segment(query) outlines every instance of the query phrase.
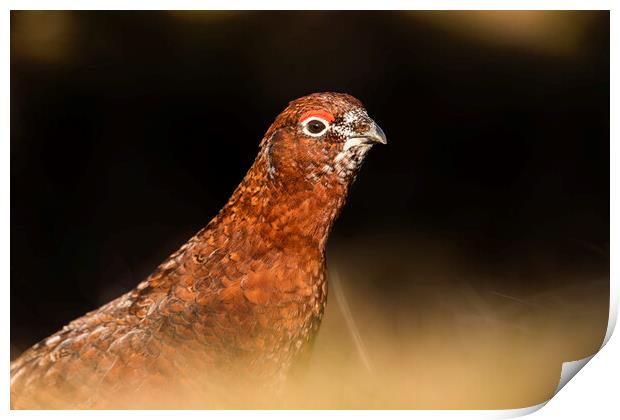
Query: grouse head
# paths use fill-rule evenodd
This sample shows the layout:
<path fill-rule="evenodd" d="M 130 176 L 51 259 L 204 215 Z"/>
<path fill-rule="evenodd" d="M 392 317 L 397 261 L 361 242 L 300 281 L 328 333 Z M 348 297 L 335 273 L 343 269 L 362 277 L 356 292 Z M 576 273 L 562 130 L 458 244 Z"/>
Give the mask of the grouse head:
<path fill-rule="evenodd" d="M 284 183 L 336 185 L 348 185 L 355 177 L 366 155 L 373 145 L 377 143 L 386 144 L 386 137 L 382 130 L 370 117 L 360 101 L 348 94 L 327 92 L 313 94 L 291 101 L 288 106 L 276 119 L 266 134 L 261 145 L 269 176 Z"/>

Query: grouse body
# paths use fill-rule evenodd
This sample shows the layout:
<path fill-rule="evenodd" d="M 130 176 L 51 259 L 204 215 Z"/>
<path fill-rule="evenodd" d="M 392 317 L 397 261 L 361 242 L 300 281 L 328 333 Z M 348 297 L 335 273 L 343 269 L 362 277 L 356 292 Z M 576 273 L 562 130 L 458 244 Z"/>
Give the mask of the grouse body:
<path fill-rule="evenodd" d="M 11 363 L 11 407 L 16 408 L 142 408 L 164 400 L 174 388 L 176 397 L 200 388 L 205 399 L 212 398 L 228 386 L 271 386 L 284 380 L 295 362 L 309 345 L 319 326 L 327 296 L 325 246 L 328 235 L 364 158 L 374 143 L 386 143 L 385 135 L 357 99 L 341 93 L 317 93 L 293 101 L 276 119 L 264 136 L 256 160 L 227 203 L 213 220 L 166 260 L 144 281 L 128 293 L 73 321 L 51 336 L 36 344 Z"/>

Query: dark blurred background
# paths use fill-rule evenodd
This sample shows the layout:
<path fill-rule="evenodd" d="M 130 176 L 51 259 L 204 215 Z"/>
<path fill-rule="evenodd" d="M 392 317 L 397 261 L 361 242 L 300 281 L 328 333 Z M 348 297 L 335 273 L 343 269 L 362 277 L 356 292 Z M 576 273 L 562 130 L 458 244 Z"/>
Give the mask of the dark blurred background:
<path fill-rule="evenodd" d="M 581 297 L 592 280 L 607 287 L 609 266 L 609 18 L 608 12 L 11 12 L 11 327 L 12 357 L 72 319 L 132 288 L 166 257 L 214 216 L 251 165 L 264 132 L 288 101 L 315 91 L 345 91 L 359 98 L 388 135 L 389 145 L 375 148 L 369 156 L 330 239 L 328 257 L 345 272 L 384 254 L 371 267 L 382 272 L 363 281 L 366 295 L 389 312 L 394 304 L 409 307 L 401 292 L 427 280 L 437 266 L 457 267 L 458 275 L 443 278 L 447 294 L 466 281 L 471 289 L 522 299 L 575 284 Z M 403 267 L 425 265 L 431 270 L 406 274 Z M 344 287 L 355 295 L 356 279 L 347 276 Z M 606 310 L 605 292 L 597 302 Z"/>

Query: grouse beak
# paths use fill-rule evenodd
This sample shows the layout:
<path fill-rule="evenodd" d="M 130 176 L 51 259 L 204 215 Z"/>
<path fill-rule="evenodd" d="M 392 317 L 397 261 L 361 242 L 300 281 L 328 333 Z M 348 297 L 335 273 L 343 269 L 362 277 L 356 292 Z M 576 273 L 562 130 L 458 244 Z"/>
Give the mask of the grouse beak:
<path fill-rule="evenodd" d="M 362 133 L 358 133 L 348 138 L 344 145 L 344 149 L 345 151 L 352 147 L 362 145 L 372 145 L 378 143 L 383 144 L 387 144 L 387 139 L 385 134 L 381 128 L 373 121 L 370 127 L 366 132 Z"/>
<path fill-rule="evenodd" d="M 369 143 L 376 143 L 387 144 L 387 139 L 385 134 L 382 130 L 377 123 L 373 122 L 370 129 L 364 133 L 362 137 L 368 140 Z"/>

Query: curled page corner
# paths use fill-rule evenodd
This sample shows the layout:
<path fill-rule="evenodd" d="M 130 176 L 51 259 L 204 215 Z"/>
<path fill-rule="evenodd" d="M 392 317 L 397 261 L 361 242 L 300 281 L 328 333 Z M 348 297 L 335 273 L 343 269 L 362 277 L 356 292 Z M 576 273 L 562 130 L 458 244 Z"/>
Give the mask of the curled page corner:
<path fill-rule="evenodd" d="M 547 404 L 579 371 L 594 357 L 595 354 L 579 360 L 566 362 L 563 363 L 560 377 L 558 385 L 552 395 L 551 398 L 539 404 L 518 409 L 502 410 L 497 410 L 497 416 L 494 418 L 512 418 L 524 416 L 536 412 Z"/>
<path fill-rule="evenodd" d="M 563 363 L 559 382 L 557 387 L 553 394 L 554 396 L 583 368 L 594 356 L 596 353 L 592 355 L 578 360 L 566 362 Z"/>
<path fill-rule="evenodd" d="M 548 400 L 538 404 L 527 407 L 516 409 L 499 410 L 495 410 L 496 414 L 495 418 L 503 419 L 506 418 L 515 418 L 525 416 L 533 413 L 539 410 L 547 404 L 549 400 Z"/>
<path fill-rule="evenodd" d="M 607 343 L 611 337 L 615 328 L 618 312 L 618 295 L 615 291 L 615 287 L 612 281 L 610 284 L 610 302 L 608 323 L 606 333 L 601 346 L 598 351 L 591 355 L 582 359 L 566 362 L 563 363 L 559 382 L 557 387 L 553 394 L 553 397 L 579 372 Z"/>

